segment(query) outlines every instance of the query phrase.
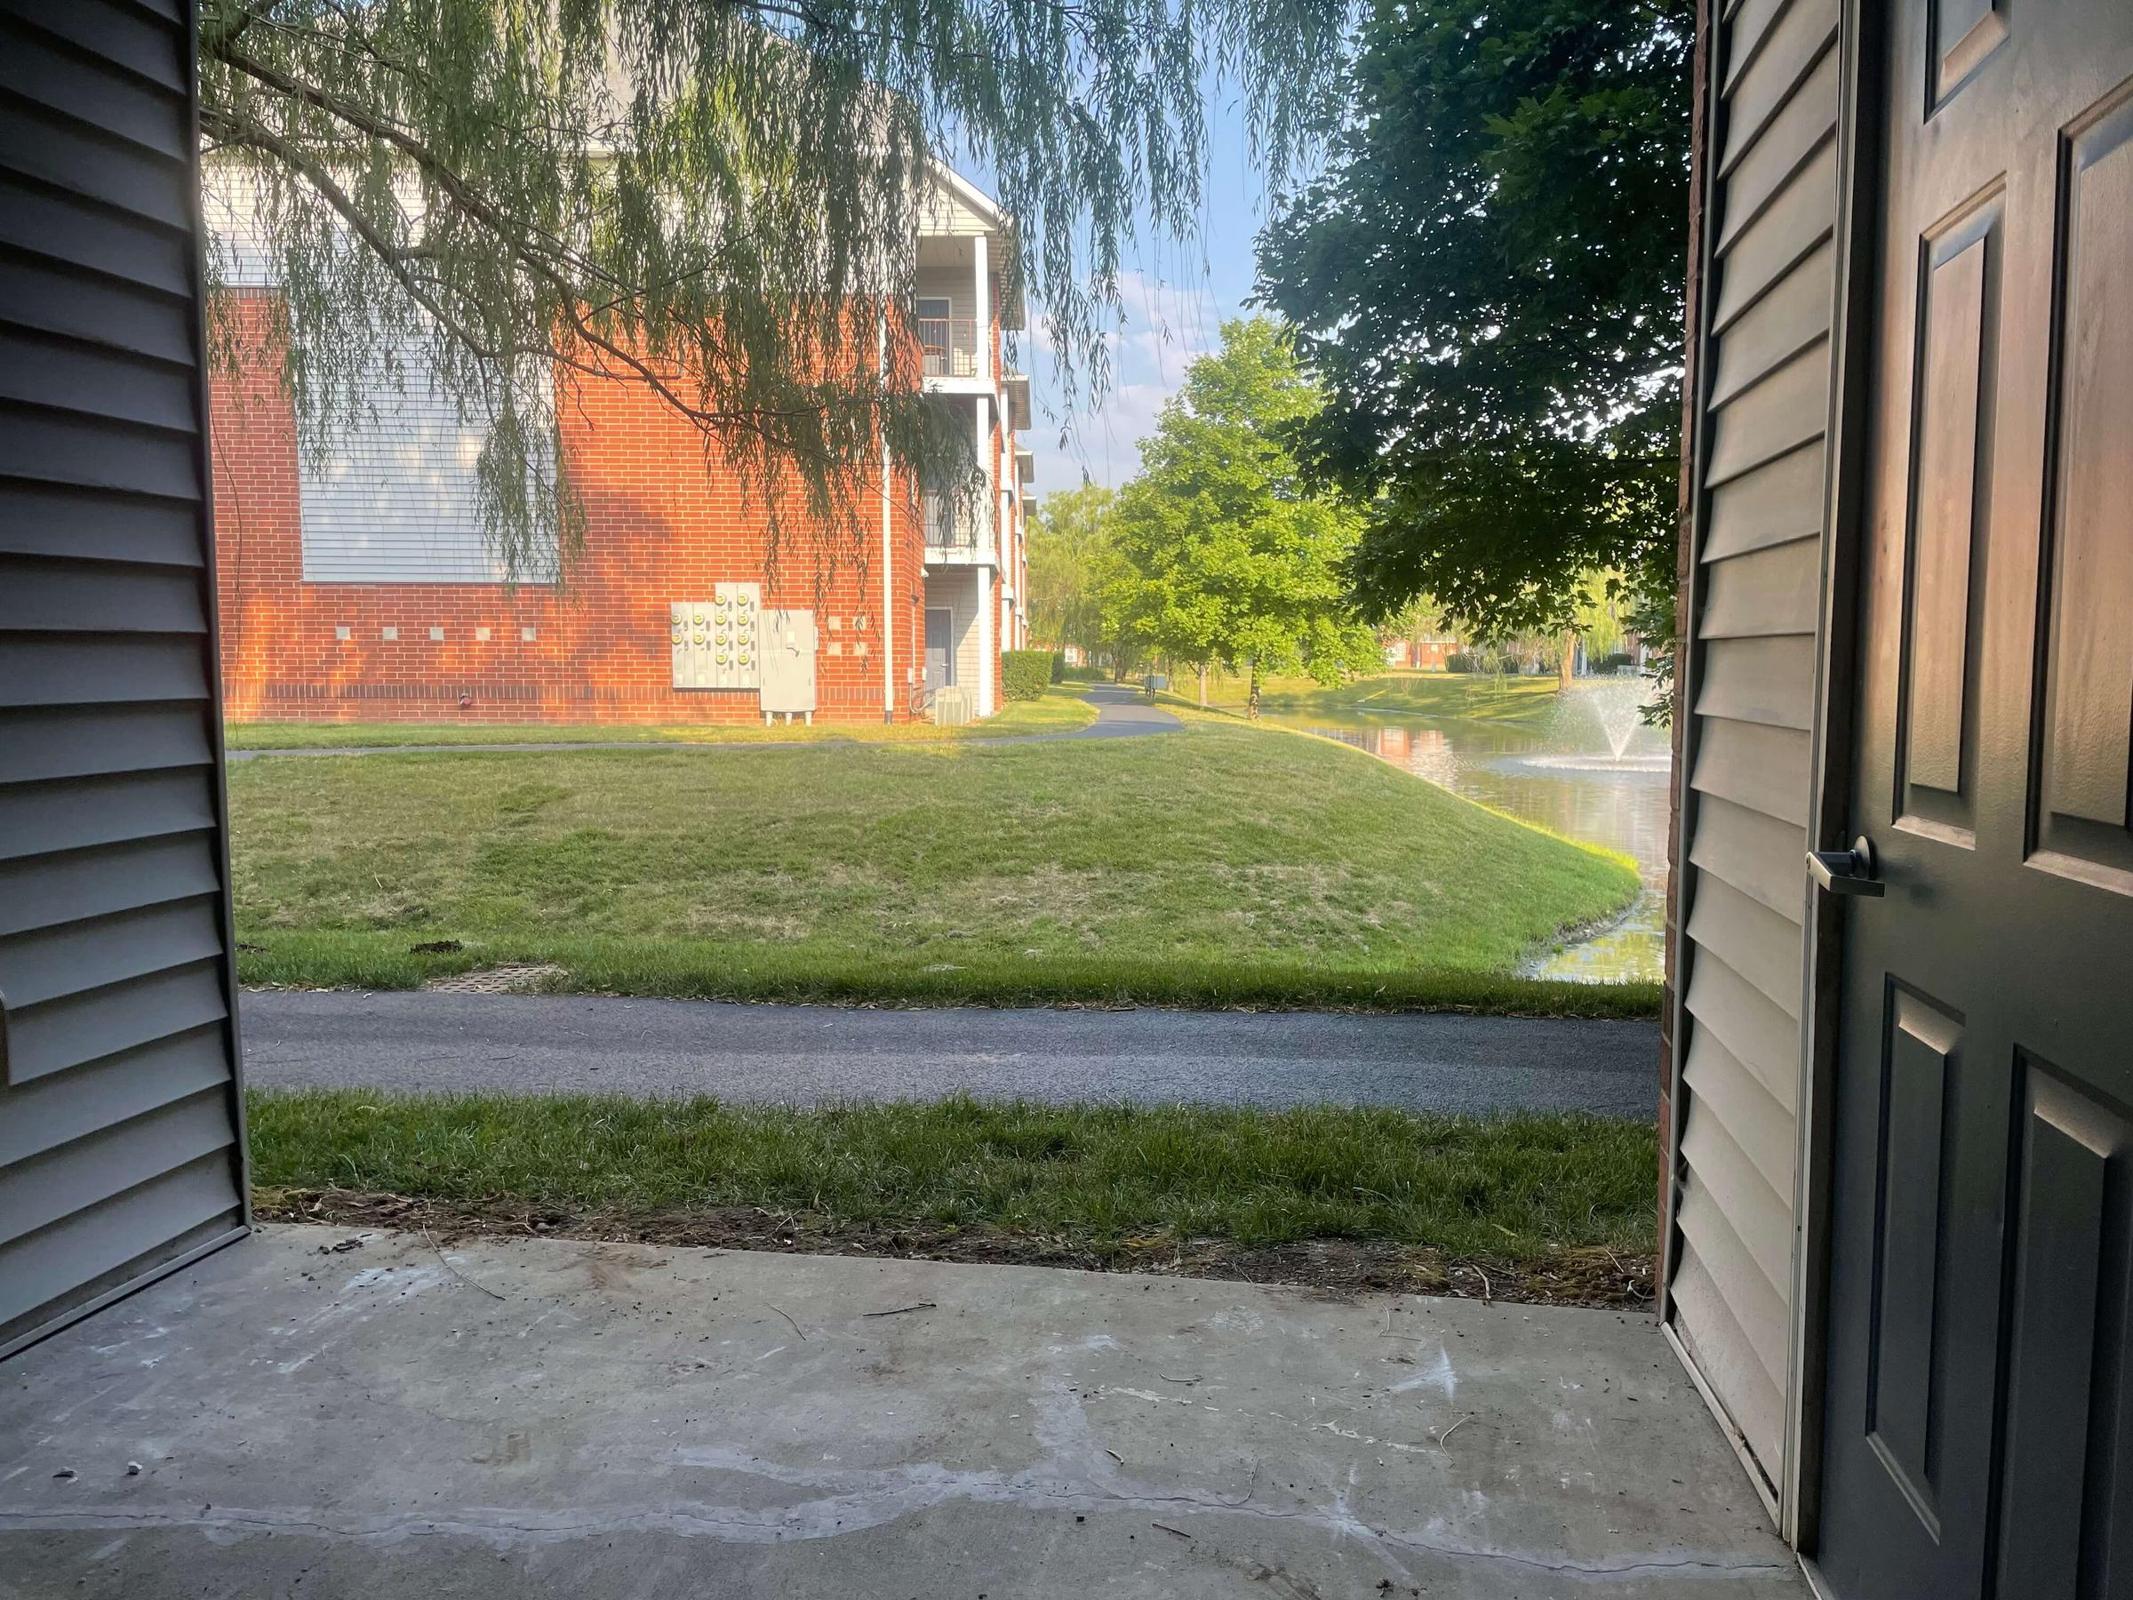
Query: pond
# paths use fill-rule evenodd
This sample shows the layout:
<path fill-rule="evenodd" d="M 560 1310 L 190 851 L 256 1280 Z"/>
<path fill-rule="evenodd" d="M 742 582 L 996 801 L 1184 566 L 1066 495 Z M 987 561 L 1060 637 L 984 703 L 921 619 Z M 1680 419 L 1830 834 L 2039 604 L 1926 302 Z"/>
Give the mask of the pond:
<path fill-rule="evenodd" d="M 1330 711 L 1267 708 L 1266 720 L 1334 737 L 1465 797 L 1569 837 L 1622 851 L 1637 862 L 1644 889 L 1622 921 L 1530 964 L 1533 975 L 1585 981 L 1658 980 L 1663 974 L 1663 932 L 1671 760 L 1667 732 L 1641 725 L 1636 712 L 1649 687 L 1638 677 L 1582 681 L 1538 719 L 1500 722 L 1481 718 L 1442 718 L 1354 709 Z"/>

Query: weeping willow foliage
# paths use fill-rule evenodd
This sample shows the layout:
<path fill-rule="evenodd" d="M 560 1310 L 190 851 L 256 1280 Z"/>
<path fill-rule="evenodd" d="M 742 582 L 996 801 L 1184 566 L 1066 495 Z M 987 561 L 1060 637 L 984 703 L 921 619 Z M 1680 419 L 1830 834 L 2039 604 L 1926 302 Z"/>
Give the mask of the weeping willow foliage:
<path fill-rule="evenodd" d="M 1005 267 L 1035 309 L 1071 404 L 1100 397 L 1109 381 L 1104 337 L 1118 316 L 1117 277 L 1138 225 L 1187 239 L 1201 205 L 1207 86 L 1238 94 L 1258 156 L 1277 178 L 1298 158 L 1312 107 L 1334 77 L 1349 0 L 203 0 L 200 25 L 201 119 L 209 207 L 243 219 L 274 295 L 265 319 L 240 315 L 229 255 L 210 253 L 210 306 L 218 354 L 239 361 L 249 341 L 276 353 L 307 449 L 317 450 L 368 403 L 380 373 L 403 384 L 417 356 L 484 442 L 477 469 L 482 524 L 508 573 L 541 574 L 581 545 L 583 514 L 556 436 L 579 380 L 640 383 L 703 433 L 707 456 L 738 472 L 771 518 L 774 561 L 797 532 L 819 574 L 859 547 L 866 519 L 858 484 L 878 468 L 883 450 L 935 482 L 970 472 L 968 427 L 925 401 L 906 322 L 933 152 L 957 147 L 988 168 L 1016 235 Z"/>

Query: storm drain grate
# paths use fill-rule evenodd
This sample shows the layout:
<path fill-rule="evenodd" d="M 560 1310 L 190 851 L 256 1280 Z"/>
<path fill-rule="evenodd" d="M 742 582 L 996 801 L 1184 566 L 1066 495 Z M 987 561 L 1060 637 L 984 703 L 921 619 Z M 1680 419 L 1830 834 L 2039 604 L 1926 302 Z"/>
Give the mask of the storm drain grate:
<path fill-rule="evenodd" d="M 535 992 L 566 976 L 566 968 L 542 962 L 500 965 L 431 980 L 422 986 L 428 991 L 445 993 L 494 994 Z"/>

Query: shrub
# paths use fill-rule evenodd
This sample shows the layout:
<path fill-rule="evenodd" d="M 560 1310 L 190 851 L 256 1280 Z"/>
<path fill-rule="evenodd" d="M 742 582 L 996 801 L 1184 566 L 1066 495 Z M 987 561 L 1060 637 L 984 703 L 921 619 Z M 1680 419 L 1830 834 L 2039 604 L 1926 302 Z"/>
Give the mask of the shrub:
<path fill-rule="evenodd" d="M 1635 657 L 1627 652 L 1617 651 L 1602 656 L 1590 664 L 1589 669 L 1594 674 L 1612 674 L 1636 667 Z"/>
<path fill-rule="evenodd" d="M 1446 671 L 1454 673 L 1489 673 L 1495 671 L 1495 663 L 1483 654 L 1467 651 L 1454 651 L 1447 656 L 1445 665 Z"/>
<path fill-rule="evenodd" d="M 1067 667 L 1064 652 L 1051 652 L 1050 682 L 1058 685 L 1066 680 Z"/>
<path fill-rule="evenodd" d="M 1002 684 L 1005 698 L 1010 701 L 1032 700 L 1041 698 L 1053 680 L 1055 652 L 1041 650 L 1011 650 L 1002 652 Z"/>

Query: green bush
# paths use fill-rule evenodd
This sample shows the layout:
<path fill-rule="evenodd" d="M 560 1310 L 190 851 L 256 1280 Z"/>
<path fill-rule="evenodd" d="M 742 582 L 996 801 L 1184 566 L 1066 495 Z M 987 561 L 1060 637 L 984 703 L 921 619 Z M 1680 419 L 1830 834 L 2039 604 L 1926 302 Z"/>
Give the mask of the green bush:
<path fill-rule="evenodd" d="M 1002 652 L 1002 681 L 1005 698 L 1009 701 L 1034 700 L 1043 696 L 1053 679 L 1055 652 L 1040 650 L 1011 650 Z"/>
<path fill-rule="evenodd" d="M 1065 656 L 1063 652 L 1052 652 L 1050 675 L 1050 681 L 1054 684 L 1065 682 L 1067 671 Z"/>
<path fill-rule="evenodd" d="M 1636 666 L 1636 658 L 1628 652 L 1617 651 L 1601 656 L 1590 664 L 1589 669 L 1594 674 L 1613 674 Z"/>

